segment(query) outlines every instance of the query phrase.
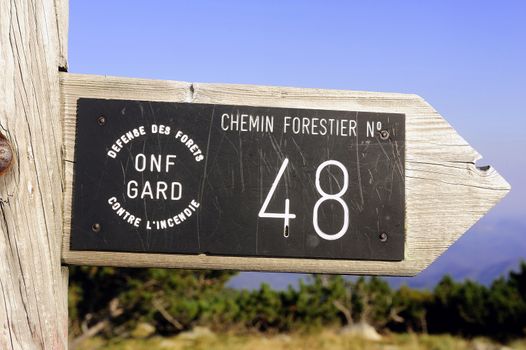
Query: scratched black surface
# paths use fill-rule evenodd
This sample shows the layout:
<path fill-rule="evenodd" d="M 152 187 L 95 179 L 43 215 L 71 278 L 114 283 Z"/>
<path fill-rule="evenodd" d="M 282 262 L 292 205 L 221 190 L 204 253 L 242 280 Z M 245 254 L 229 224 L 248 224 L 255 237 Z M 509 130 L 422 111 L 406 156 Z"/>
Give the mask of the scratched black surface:
<path fill-rule="evenodd" d="M 398 114 L 179 103 L 92 99 L 78 99 L 71 242 L 71 250 L 80 250 L 223 255 L 381 260 L 396 261 L 404 258 L 405 185 L 404 181 L 405 137 L 405 116 Z M 349 185 L 342 197 L 349 209 L 349 229 L 339 240 L 324 240 L 316 233 L 312 223 L 313 209 L 320 196 L 315 186 L 316 168 L 326 160 L 337 160 L 345 166 L 349 175 Z M 313 118 L 353 119 L 357 121 L 358 137 L 284 134 L 282 124 L 285 115 Z M 133 179 L 141 186 L 147 181 L 181 182 L 183 188 L 181 200 L 129 199 L 126 194 L 126 183 Z M 221 129 L 222 113 L 238 113 L 274 116 L 274 133 L 225 131 Z M 274 218 L 258 218 L 258 213 L 285 158 L 289 163 L 266 211 L 284 213 L 285 198 L 290 199 L 290 212 L 297 216 L 290 221 L 288 237 L 284 237 L 284 220 Z M 175 166 L 167 173 L 137 172 L 134 167 L 134 157 L 138 154 L 176 154 Z M 152 124 L 170 125 L 172 135 L 145 135 L 131 141 L 112 159 L 106 155 L 109 148 L 124 132 L 143 125 L 148 132 Z M 319 226 L 327 234 L 337 233 L 343 225 L 343 208 L 336 200 L 322 202 L 319 211 Z M 167 219 L 182 211 L 193 198 L 201 205 L 190 218 L 175 227 L 159 230 L 145 228 L 146 220 Z M 343 181 L 341 169 L 331 165 L 321 172 L 320 185 L 328 193 L 340 192 Z M 186 147 L 172 136 L 178 129 L 189 135 L 203 151 L 204 159 L 198 163 Z M 130 214 L 143 218 L 138 229 L 116 215 L 107 202 L 113 195 Z M 378 135 L 366 138 L 367 121 L 381 122 L 383 130 L 389 131 L 389 138 L 385 141 Z M 382 232 L 388 233 L 386 242 L 379 239 Z M 105 125 L 99 125 L 99 116 L 105 116 Z M 100 224 L 100 231 L 92 230 L 95 223 Z"/>

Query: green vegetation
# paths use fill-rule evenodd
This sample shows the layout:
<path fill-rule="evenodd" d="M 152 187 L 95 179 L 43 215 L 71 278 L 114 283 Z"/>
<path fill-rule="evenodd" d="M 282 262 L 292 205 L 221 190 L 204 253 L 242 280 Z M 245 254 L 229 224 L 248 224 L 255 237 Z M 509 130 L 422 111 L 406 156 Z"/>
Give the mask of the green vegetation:
<path fill-rule="evenodd" d="M 335 350 L 436 350 L 475 350 L 479 349 L 490 350 L 509 349 L 520 350 L 526 350 L 526 341 L 515 341 L 509 344 L 509 348 L 503 347 L 490 339 L 480 338 L 467 340 L 449 335 L 393 334 L 387 335 L 380 341 L 371 341 L 347 335 L 343 335 L 333 330 L 323 330 L 312 334 L 298 333 L 283 335 L 251 334 L 222 334 L 190 339 L 181 335 L 170 337 L 162 337 L 156 336 L 146 339 L 128 339 L 110 340 L 99 337 L 86 340 L 77 350 L 150 350 L 154 349 L 179 350 L 266 350 L 326 349 Z"/>
<path fill-rule="evenodd" d="M 126 340 L 133 336 L 161 340 L 176 339 L 195 327 L 203 327 L 215 334 L 230 334 L 219 341 L 226 348 L 238 348 L 230 342 L 244 344 L 254 337 L 274 341 L 293 334 L 291 342 L 301 341 L 295 335 L 303 333 L 302 339 L 316 333 L 350 327 L 356 324 L 369 324 L 383 334 L 389 334 L 389 341 L 405 346 L 415 340 L 399 333 L 423 334 L 415 338 L 424 349 L 438 347 L 421 345 L 436 338 L 424 334 L 450 334 L 470 339 L 479 336 L 484 336 L 500 342 L 509 342 L 526 336 L 526 263 L 522 262 L 518 272 L 512 272 L 505 278 L 499 278 L 488 287 L 470 281 L 456 282 L 446 275 L 433 291 L 411 289 L 406 286 L 394 291 L 383 279 L 373 277 L 348 280 L 340 276 L 314 275 L 309 283 L 301 282 L 299 288 L 276 292 L 264 283 L 257 291 L 235 290 L 224 287 L 234 273 L 221 271 L 200 271 L 153 269 L 125 269 L 86 267 L 71 268 L 70 278 L 70 332 L 77 345 L 96 335 L 91 341 L 107 342 L 113 339 Z M 143 335 L 137 335 L 139 325 L 148 326 Z M 280 346 L 276 343 L 275 349 L 295 347 Z M 457 344 L 455 348 L 465 348 Z"/>

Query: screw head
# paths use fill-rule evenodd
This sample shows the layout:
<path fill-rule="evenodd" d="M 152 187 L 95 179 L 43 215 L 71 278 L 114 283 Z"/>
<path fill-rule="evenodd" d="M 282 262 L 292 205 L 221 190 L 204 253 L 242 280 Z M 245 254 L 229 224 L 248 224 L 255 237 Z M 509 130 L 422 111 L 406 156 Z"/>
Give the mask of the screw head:
<path fill-rule="evenodd" d="M 380 133 L 380 137 L 382 140 L 386 140 L 388 139 L 390 135 L 389 131 L 385 130 L 381 130 Z"/>
<path fill-rule="evenodd" d="M 96 233 L 100 232 L 102 227 L 100 223 L 94 223 L 92 226 L 92 231 Z"/>
<path fill-rule="evenodd" d="M 104 126 L 106 122 L 106 118 L 104 116 L 100 116 L 97 118 L 97 122 L 100 126 Z"/>
<path fill-rule="evenodd" d="M 386 242 L 388 239 L 388 234 L 386 232 L 382 232 L 381 234 L 380 232 L 379 238 L 381 242 Z"/>

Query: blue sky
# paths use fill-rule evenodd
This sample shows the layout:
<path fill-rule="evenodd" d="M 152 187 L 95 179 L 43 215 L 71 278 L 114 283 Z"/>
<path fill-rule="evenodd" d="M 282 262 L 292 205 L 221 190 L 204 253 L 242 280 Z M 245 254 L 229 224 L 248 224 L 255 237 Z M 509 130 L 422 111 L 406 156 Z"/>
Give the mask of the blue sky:
<path fill-rule="evenodd" d="M 485 158 L 478 164 L 494 166 L 512 185 L 512 192 L 484 219 L 490 222 L 508 220 L 526 222 L 526 187 L 524 183 L 526 167 L 526 114 L 524 104 L 526 100 L 526 1 L 355 1 L 90 1 L 70 0 L 69 72 L 201 82 L 215 82 L 415 93 L 420 95 L 433 105 Z"/>

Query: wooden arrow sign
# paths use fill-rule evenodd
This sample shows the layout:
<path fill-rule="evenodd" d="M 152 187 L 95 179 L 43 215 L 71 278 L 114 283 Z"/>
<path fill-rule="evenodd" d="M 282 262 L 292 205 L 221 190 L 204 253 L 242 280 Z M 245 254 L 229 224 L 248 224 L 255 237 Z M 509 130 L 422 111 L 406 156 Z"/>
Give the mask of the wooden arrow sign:
<path fill-rule="evenodd" d="M 430 105 L 417 95 L 218 84 L 202 84 L 65 74 L 61 75 L 62 107 L 65 124 L 65 207 L 63 261 L 69 264 L 145 267 L 201 268 L 385 275 L 414 275 L 429 265 L 509 191 L 510 185 L 492 168 L 477 168 L 475 163 L 480 157 Z"/>

